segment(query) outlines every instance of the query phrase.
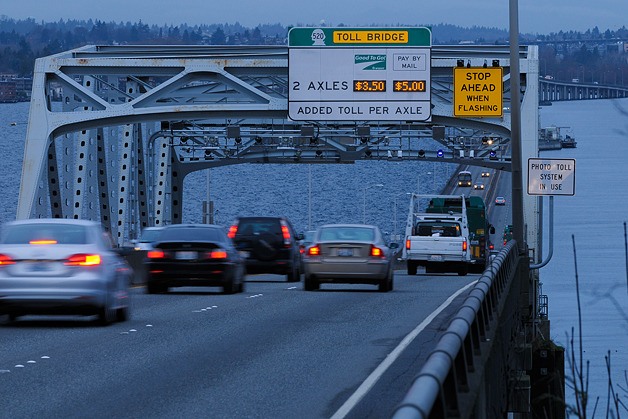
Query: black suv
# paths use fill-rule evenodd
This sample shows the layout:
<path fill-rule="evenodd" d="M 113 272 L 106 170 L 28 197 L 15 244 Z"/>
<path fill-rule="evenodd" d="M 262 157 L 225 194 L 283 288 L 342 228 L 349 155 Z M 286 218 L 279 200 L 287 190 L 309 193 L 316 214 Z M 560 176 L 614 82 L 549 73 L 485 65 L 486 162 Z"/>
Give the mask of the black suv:
<path fill-rule="evenodd" d="M 248 274 L 259 274 L 263 273 L 278 274 L 286 274 L 288 282 L 300 282 L 300 254 L 298 240 L 303 239 L 302 234 L 296 234 L 289 220 L 283 217 L 238 217 L 229 230 L 228 235 L 234 242 L 236 247 L 245 258 L 246 262 L 246 269 Z"/>

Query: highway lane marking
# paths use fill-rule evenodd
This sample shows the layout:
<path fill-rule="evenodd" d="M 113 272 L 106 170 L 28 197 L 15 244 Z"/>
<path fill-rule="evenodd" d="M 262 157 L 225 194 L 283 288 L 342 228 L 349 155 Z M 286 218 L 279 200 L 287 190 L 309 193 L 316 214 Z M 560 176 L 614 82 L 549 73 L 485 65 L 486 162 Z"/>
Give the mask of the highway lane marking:
<path fill-rule="evenodd" d="M 203 308 L 199 310 L 193 310 L 192 312 L 196 313 L 205 312 L 219 307 L 215 305 L 212 306 L 209 306 L 205 308 Z"/>
<path fill-rule="evenodd" d="M 5 373 L 9 373 L 12 371 L 8 369 L 0 369 L 0 374 Z M 18 364 L 13 367 L 15 368 L 25 368 L 25 365 L 21 364 Z M 34 360 L 30 360 L 25 364 L 34 364 L 37 362 Z M 42 358 L 40 359 L 50 359 L 50 357 L 45 355 L 40 357 Z"/>
<path fill-rule="evenodd" d="M 451 304 L 456 297 L 479 281 L 476 280 L 458 290 L 443 303 L 402 340 L 398 346 L 388 355 L 349 398 L 334 414 L 330 419 L 343 419 L 361 400 L 372 388 L 386 371 L 417 336 L 421 332 L 430 324 L 432 320 Z"/>

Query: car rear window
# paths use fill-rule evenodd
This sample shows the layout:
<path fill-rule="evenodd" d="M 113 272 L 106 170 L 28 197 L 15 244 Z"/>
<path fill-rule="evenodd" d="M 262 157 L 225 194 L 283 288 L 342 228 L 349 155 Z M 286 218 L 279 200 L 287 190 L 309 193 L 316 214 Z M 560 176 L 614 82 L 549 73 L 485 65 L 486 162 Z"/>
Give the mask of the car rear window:
<path fill-rule="evenodd" d="M 352 241 L 373 241 L 375 237 L 374 231 L 372 228 L 352 227 L 322 227 L 320 234 L 320 240 L 323 241 L 345 240 Z"/>
<path fill-rule="evenodd" d="M 156 241 L 156 240 L 161 232 L 161 230 L 153 229 L 149 230 L 144 230 L 141 235 L 140 240 L 140 242 L 149 243 Z"/>
<path fill-rule="evenodd" d="M 236 233 L 236 237 L 240 236 L 259 235 L 266 233 L 276 234 L 281 235 L 281 224 L 279 219 L 241 219 L 238 224 L 238 229 Z"/>
<path fill-rule="evenodd" d="M 1 242 L 5 244 L 23 244 L 51 242 L 59 244 L 87 244 L 87 231 L 86 226 L 66 224 L 20 224 L 16 225 L 5 226 L 4 232 L 2 236 Z"/>
<path fill-rule="evenodd" d="M 160 232 L 158 240 L 161 241 L 193 241 L 216 242 L 224 242 L 226 237 L 223 231 L 217 228 L 201 227 L 178 227 L 174 228 L 166 228 Z"/>
<path fill-rule="evenodd" d="M 431 236 L 454 237 L 458 237 L 462 234 L 458 225 L 453 223 L 418 223 L 416 229 L 417 235 L 422 236 Z"/>

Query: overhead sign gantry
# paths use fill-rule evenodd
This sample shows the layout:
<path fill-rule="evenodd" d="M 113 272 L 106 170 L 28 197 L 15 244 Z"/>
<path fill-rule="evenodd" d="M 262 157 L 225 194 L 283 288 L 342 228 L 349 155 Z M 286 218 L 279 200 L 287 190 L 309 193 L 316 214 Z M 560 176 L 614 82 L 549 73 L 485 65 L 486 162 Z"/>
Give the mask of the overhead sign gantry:
<path fill-rule="evenodd" d="M 288 117 L 296 121 L 330 120 L 353 121 L 358 120 L 381 121 L 431 121 L 431 86 L 430 79 L 431 57 L 431 32 L 429 28 L 344 28 L 292 28 L 289 33 L 289 76 Z"/>

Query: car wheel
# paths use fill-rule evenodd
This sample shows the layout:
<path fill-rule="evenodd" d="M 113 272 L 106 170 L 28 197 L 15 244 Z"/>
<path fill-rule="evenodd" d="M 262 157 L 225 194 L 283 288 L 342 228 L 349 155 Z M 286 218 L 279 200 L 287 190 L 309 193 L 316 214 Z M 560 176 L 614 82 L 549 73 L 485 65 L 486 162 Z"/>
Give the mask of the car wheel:
<path fill-rule="evenodd" d="M 304 290 L 307 291 L 313 291 L 319 289 L 320 285 L 316 279 L 311 275 L 305 275 L 304 282 Z"/>
<path fill-rule="evenodd" d="M 149 294 L 158 294 L 167 292 L 168 288 L 167 286 L 153 282 L 147 282 L 146 287 L 146 293 Z"/>
<path fill-rule="evenodd" d="M 391 272 L 393 271 L 389 271 L 389 273 L 384 278 L 380 280 L 378 287 L 378 291 L 381 292 L 387 292 L 391 290 L 392 273 Z"/>
<path fill-rule="evenodd" d="M 299 282 L 300 280 L 300 271 L 298 265 L 293 265 L 291 272 L 287 274 L 287 282 Z"/>
<path fill-rule="evenodd" d="M 124 322 L 129 320 L 130 318 L 130 310 L 129 306 L 125 306 L 127 307 L 122 307 L 117 309 L 116 314 L 116 321 L 119 322 Z"/>
<path fill-rule="evenodd" d="M 111 299 L 107 295 L 107 299 L 104 305 L 99 309 L 98 314 L 98 323 L 103 326 L 107 326 L 115 321 L 117 317 L 116 310 L 111 307 L 109 300 Z"/>
<path fill-rule="evenodd" d="M 480 274 L 484 272 L 489 264 L 490 263 L 483 263 L 472 268 L 471 272 L 474 273 L 480 273 Z"/>
<path fill-rule="evenodd" d="M 239 288 L 239 286 L 236 286 L 234 277 L 230 281 L 230 282 L 224 284 L 223 287 L 223 293 L 228 294 L 234 294 Z"/>
<path fill-rule="evenodd" d="M 388 284 L 389 291 L 393 291 L 394 285 L 394 270 L 391 270 L 391 272 Z"/>
<path fill-rule="evenodd" d="M 244 280 L 243 278 L 239 284 L 237 293 L 243 293 L 245 291 L 245 287 Z"/>
<path fill-rule="evenodd" d="M 413 261 L 408 260 L 407 263 L 407 274 L 410 275 L 416 275 L 417 271 L 417 263 Z"/>

